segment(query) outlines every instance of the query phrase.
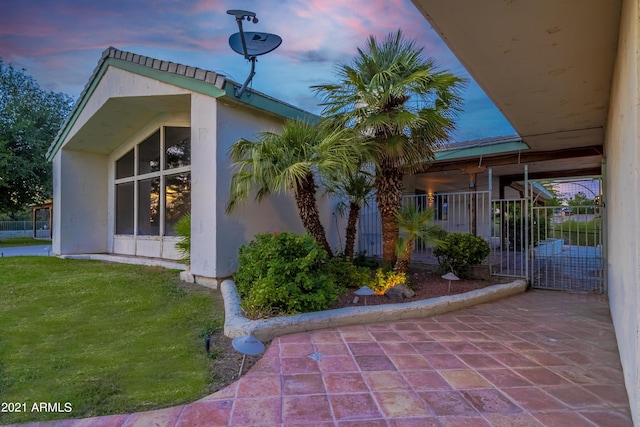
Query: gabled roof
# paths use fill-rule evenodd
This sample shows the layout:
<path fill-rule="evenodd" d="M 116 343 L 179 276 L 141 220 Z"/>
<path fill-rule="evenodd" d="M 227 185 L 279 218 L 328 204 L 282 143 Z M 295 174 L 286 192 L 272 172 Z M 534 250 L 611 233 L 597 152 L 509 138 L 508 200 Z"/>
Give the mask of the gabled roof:
<path fill-rule="evenodd" d="M 240 99 L 234 97 L 235 89 L 239 84 L 218 73 L 200 68 L 157 59 L 109 47 L 104 51 L 93 73 L 78 99 L 72 111 L 49 148 L 47 152 L 47 159 L 51 161 L 62 145 L 79 116 L 109 67 L 114 67 L 164 82 L 190 91 L 207 95 L 216 98 L 226 97 L 227 101 L 244 104 L 248 107 L 264 111 L 268 113 L 287 118 L 295 118 L 313 121 L 319 119 L 316 115 L 257 91 L 249 89 L 245 91 Z"/>

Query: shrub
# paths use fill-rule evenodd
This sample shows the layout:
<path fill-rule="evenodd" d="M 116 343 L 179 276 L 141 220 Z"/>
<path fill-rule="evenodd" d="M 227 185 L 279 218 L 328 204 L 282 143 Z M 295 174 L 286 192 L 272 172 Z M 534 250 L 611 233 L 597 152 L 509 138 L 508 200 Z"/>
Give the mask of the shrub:
<path fill-rule="evenodd" d="M 179 219 L 174 226 L 174 231 L 180 238 L 178 242 L 175 245 L 179 252 L 182 256 L 181 260 L 185 261 L 189 264 L 190 260 L 191 236 L 191 214 L 186 214 Z"/>
<path fill-rule="evenodd" d="M 356 263 L 343 256 L 337 256 L 332 258 L 326 263 L 325 268 L 326 271 L 335 283 L 339 286 L 347 288 L 359 288 L 363 286 L 368 286 L 372 284 L 371 272 L 370 268 L 354 265 Z"/>
<path fill-rule="evenodd" d="M 327 259 L 327 253 L 309 234 L 301 235 L 290 233 L 275 233 L 271 234 L 260 234 L 249 244 L 240 248 L 238 261 L 240 266 L 234 276 L 242 301 L 241 305 L 246 314 L 251 317 L 263 317 L 274 314 L 292 314 L 326 309 L 338 299 L 341 289 L 331 278 L 324 266 Z"/>
<path fill-rule="evenodd" d="M 445 246 L 434 249 L 434 253 L 437 257 L 443 273 L 452 271 L 461 278 L 467 278 L 470 266 L 479 264 L 483 262 L 490 252 L 490 248 L 487 242 L 480 237 L 471 234 L 463 233 L 450 233 L 444 238 Z"/>
<path fill-rule="evenodd" d="M 381 268 L 376 269 L 375 279 L 371 287 L 376 293 L 381 295 L 385 293 L 386 290 L 394 286 L 401 284 L 408 284 L 406 273 L 402 272 L 398 272 L 391 270 L 386 271 Z"/>

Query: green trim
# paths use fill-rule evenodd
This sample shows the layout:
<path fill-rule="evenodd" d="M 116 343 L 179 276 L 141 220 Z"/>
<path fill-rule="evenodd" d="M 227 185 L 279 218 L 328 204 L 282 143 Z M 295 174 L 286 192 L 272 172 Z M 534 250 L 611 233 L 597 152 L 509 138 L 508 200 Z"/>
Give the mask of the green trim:
<path fill-rule="evenodd" d="M 527 150 L 530 148 L 527 144 L 520 140 L 511 141 L 472 147 L 461 148 L 457 149 L 452 147 L 452 148 L 442 151 L 436 152 L 435 157 L 436 161 L 446 161 L 470 157 L 477 157 L 483 155 L 488 155 L 499 154 L 517 151 Z"/>
<path fill-rule="evenodd" d="M 258 92 L 248 90 L 243 93 L 240 99 L 235 97 L 235 92 L 237 84 L 232 81 L 227 80 L 224 87 L 225 93 L 225 98 L 252 107 L 286 118 L 302 120 L 313 123 L 319 121 L 320 117 L 314 114 Z"/>

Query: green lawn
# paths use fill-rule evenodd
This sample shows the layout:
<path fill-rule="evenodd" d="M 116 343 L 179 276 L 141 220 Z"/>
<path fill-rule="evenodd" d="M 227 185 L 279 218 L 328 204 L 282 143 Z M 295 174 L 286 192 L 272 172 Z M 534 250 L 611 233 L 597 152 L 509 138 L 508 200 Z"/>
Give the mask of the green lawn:
<path fill-rule="evenodd" d="M 30 246 L 47 245 L 51 245 L 51 240 L 46 240 L 36 239 L 25 237 L 14 237 L 12 238 L 0 239 L 0 248 L 7 247 Z"/>
<path fill-rule="evenodd" d="M 0 257 L 0 402 L 26 402 L 27 413 L 0 413 L 0 424 L 50 419 L 73 418 L 146 410 L 193 401 L 207 394 L 212 366 L 203 348 L 204 331 L 221 327 L 224 313 L 212 290 L 204 288 L 186 292 L 180 287 L 177 272 L 158 268 L 44 257 Z M 59 402 L 62 409 L 68 401 L 73 409 L 68 413 L 31 413 L 33 402 Z"/>

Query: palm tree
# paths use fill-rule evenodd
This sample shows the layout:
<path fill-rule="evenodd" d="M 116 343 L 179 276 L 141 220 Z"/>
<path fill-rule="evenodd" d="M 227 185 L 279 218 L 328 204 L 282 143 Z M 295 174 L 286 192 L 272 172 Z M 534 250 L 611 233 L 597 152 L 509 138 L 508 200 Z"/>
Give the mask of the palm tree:
<path fill-rule="evenodd" d="M 434 150 L 448 139 L 454 127 L 454 118 L 460 109 L 461 101 L 459 91 L 465 83 L 463 79 L 445 71 L 438 71 L 433 59 L 424 59 L 422 55 L 423 49 L 415 47 L 415 41 L 407 41 L 400 30 L 394 34 L 390 34 L 379 44 L 372 35 L 364 48 L 359 48 L 352 65 L 338 65 L 338 83 L 312 86 L 323 99 L 324 113 L 330 118 L 352 128 L 374 143 L 376 150 L 371 160 L 375 167 L 376 202 L 381 215 L 383 244 L 383 260 L 390 265 L 395 261 L 395 248 L 398 235 L 396 215 L 401 205 L 401 187 L 403 175 L 423 170 L 428 163 L 434 159 Z"/>
<path fill-rule="evenodd" d="M 444 231 L 440 225 L 434 224 L 434 211 L 432 208 L 421 210 L 413 203 L 407 203 L 396 214 L 397 223 L 402 236 L 398 238 L 396 248 L 397 258 L 394 269 L 397 273 L 407 273 L 413 250 L 414 243 L 417 238 L 421 239 L 426 245 L 434 245 L 440 247 L 444 246 L 444 241 L 439 238 L 443 235 Z"/>
<path fill-rule="evenodd" d="M 362 169 L 355 172 L 347 172 L 345 175 L 329 177 L 325 185 L 328 193 L 336 195 L 342 199 L 338 206 L 338 210 L 343 214 L 348 209 L 347 224 L 345 232 L 345 241 L 344 254 L 347 259 L 353 259 L 354 253 L 357 225 L 361 207 L 367 204 L 371 197 L 374 189 L 371 175 Z"/>
<path fill-rule="evenodd" d="M 316 173 L 338 174 L 360 165 L 359 147 L 345 139 L 346 129 L 329 131 L 316 125 L 297 120 L 286 120 L 281 134 L 270 132 L 260 132 L 257 141 L 239 140 L 230 147 L 229 153 L 236 171 L 231 179 L 230 198 L 226 209 L 227 213 L 231 212 L 241 203 L 247 200 L 252 189 L 257 187 L 256 200 L 260 201 L 265 196 L 273 193 L 288 192 L 294 195 L 299 215 L 307 232 L 332 256 L 332 251 L 326 238 L 325 231 L 320 219 L 316 196 Z"/>

